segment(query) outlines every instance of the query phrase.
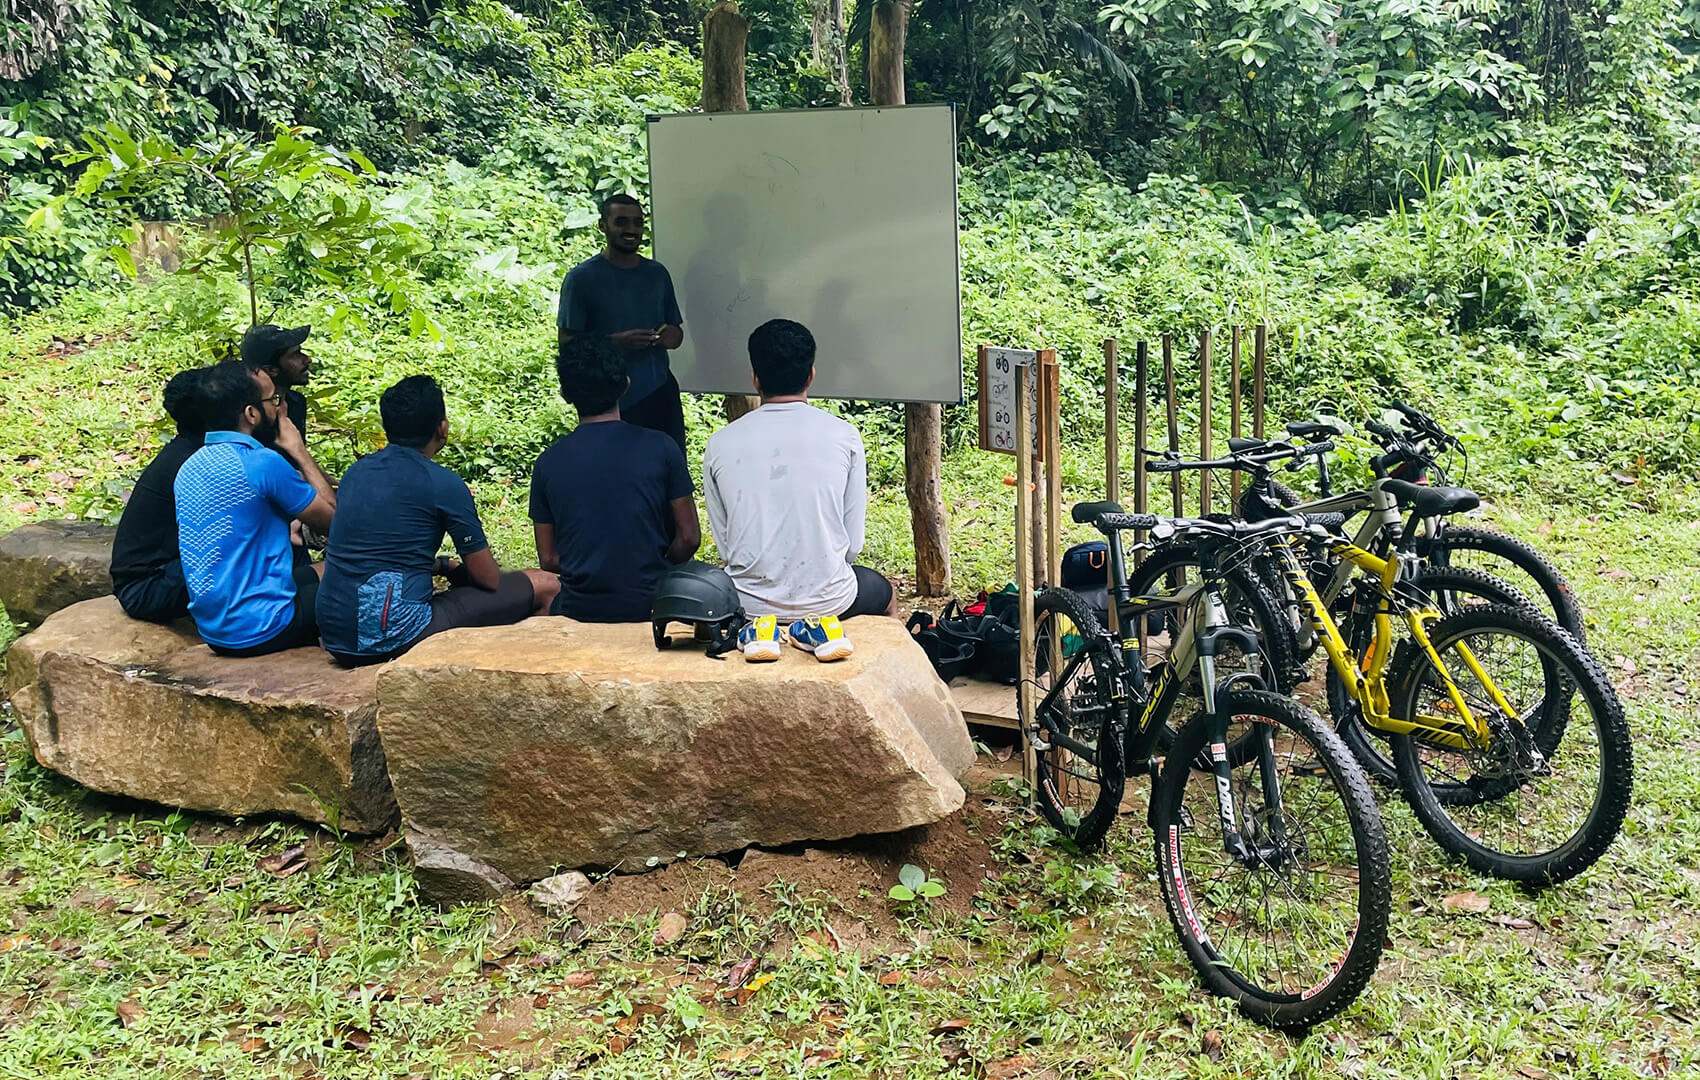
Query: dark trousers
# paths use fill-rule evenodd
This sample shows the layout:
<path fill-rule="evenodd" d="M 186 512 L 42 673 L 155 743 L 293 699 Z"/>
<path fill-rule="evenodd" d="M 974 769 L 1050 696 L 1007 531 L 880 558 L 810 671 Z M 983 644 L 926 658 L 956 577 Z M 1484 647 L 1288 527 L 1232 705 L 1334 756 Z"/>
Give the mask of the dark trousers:
<path fill-rule="evenodd" d="M 135 619 L 164 624 L 187 616 L 189 598 L 180 560 L 173 559 L 148 577 L 129 580 L 116 587 L 114 591 L 125 613 Z"/>
<path fill-rule="evenodd" d="M 621 406 L 621 419 L 630 424 L 662 432 L 672 438 L 689 459 L 679 385 L 670 372 L 667 380 L 662 386 L 636 403 Z"/>

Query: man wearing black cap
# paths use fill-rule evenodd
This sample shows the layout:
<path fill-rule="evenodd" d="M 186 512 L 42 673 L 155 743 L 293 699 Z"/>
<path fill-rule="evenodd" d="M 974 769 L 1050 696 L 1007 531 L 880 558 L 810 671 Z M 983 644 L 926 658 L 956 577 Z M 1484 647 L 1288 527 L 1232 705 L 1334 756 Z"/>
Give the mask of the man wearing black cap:
<path fill-rule="evenodd" d="M 303 394 L 295 388 L 307 385 L 311 377 L 311 357 L 300 348 L 310 333 L 310 326 L 285 328 L 272 324 L 260 324 L 251 327 L 244 335 L 240 346 L 241 360 L 252 370 L 264 370 L 271 379 L 275 389 L 283 393 L 288 416 L 305 441 L 307 403 Z"/>
<path fill-rule="evenodd" d="M 163 395 L 164 408 L 177 424 L 177 435 L 166 443 L 140 475 L 121 516 L 113 543 L 111 569 L 115 595 L 129 617 L 162 624 L 187 616 L 189 596 L 181 565 L 174 491 L 175 478 L 185 461 L 202 447 L 205 431 L 201 385 L 205 370 L 179 372 L 167 383 Z"/>

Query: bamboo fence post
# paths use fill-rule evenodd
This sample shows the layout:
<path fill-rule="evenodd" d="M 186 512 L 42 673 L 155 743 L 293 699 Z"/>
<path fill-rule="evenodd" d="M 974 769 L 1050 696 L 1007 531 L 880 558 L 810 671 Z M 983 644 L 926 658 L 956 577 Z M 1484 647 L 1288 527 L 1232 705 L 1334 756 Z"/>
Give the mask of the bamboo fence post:
<path fill-rule="evenodd" d="M 1241 327 L 1236 325 L 1231 329 L 1230 348 L 1230 439 L 1242 437 L 1241 420 Z M 1240 473 L 1236 469 L 1231 476 L 1231 488 L 1234 505 L 1230 510 L 1234 513 L 1238 512 L 1241 481 Z"/>
<path fill-rule="evenodd" d="M 1176 387 L 1171 334 L 1163 333 L 1161 340 L 1166 402 L 1167 437 L 1168 451 L 1179 453 L 1179 433 L 1176 396 Z M 1184 516 L 1182 480 L 1179 472 L 1173 472 L 1171 476 L 1172 516 Z"/>
<path fill-rule="evenodd" d="M 1033 681 L 1035 669 L 1032 516 L 1033 457 L 1032 453 L 1033 423 L 1028 394 L 1029 380 L 1038 374 L 1036 365 L 1016 365 L 1015 373 L 1016 471 L 1016 542 L 1019 624 L 1019 662 L 1018 707 L 1023 749 L 1023 771 L 1028 783 L 1030 805 L 1036 779 L 1036 754 L 1026 732 L 1034 720 Z"/>
<path fill-rule="evenodd" d="M 1147 514 L 1148 498 L 1148 475 L 1145 469 L 1148 419 L 1148 370 L 1149 350 L 1147 340 L 1141 339 L 1136 342 L 1135 361 L 1135 456 L 1134 499 L 1135 513 Z M 1135 564 L 1143 560 L 1144 552 L 1139 550 L 1135 555 Z M 1137 540 L 1144 541 L 1145 533 L 1136 533 Z"/>
<path fill-rule="evenodd" d="M 1119 440 L 1119 378 L 1118 343 L 1115 337 L 1104 339 L 1102 344 L 1105 367 L 1105 499 L 1120 503 Z"/>
<path fill-rule="evenodd" d="M 1212 387 L 1212 334 L 1209 328 L 1200 330 L 1199 347 L 1200 385 L 1199 438 L 1201 460 L 1212 459 L 1213 428 Z M 1202 517 L 1210 514 L 1212 507 L 1211 470 L 1200 471 L 1200 511 Z"/>
<path fill-rule="evenodd" d="M 1254 342 L 1253 375 L 1253 437 L 1263 438 L 1265 426 L 1267 325 L 1261 322 L 1255 327 Z"/>

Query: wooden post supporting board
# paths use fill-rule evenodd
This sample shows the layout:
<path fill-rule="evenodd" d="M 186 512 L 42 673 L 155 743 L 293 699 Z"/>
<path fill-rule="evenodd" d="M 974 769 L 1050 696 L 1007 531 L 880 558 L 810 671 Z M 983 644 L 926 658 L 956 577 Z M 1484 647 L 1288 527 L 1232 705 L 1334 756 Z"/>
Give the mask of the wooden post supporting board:
<path fill-rule="evenodd" d="M 1032 515 L 1033 457 L 1029 451 L 1033 434 L 1033 421 L 1028 390 L 1029 381 L 1038 374 L 1032 365 L 1017 365 L 1014 369 L 1015 404 L 1016 484 L 1016 548 L 1019 625 L 1019 662 L 1018 707 L 1021 728 L 1025 733 L 1034 719 L 1033 682 L 1035 667 L 1034 628 L 1033 549 L 1030 526 Z M 1023 737 L 1023 772 L 1031 793 L 1036 782 L 1036 756 L 1030 740 Z"/>
<path fill-rule="evenodd" d="M 1241 328 L 1237 325 L 1231 329 L 1230 354 L 1230 438 L 1241 438 Z M 1230 511 L 1238 513 L 1241 478 L 1237 470 L 1231 475 L 1231 487 L 1234 504 Z"/>
<path fill-rule="evenodd" d="M 1171 334 L 1164 333 L 1161 340 L 1165 388 L 1168 450 L 1179 453 L 1179 433 L 1176 398 L 1176 387 Z M 1184 516 L 1182 481 L 1180 472 L 1173 472 L 1171 476 L 1172 516 Z"/>
<path fill-rule="evenodd" d="M 1202 460 L 1212 459 L 1213 414 L 1212 409 L 1212 338 L 1210 329 L 1206 328 L 1200 331 L 1199 346 L 1200 387 L 1199 435 L 1200 455 Z M 1200 510 L 1201 516 L 1210 514 L 1212 508 L 1211 471 L 1207 469 L 1200 472 Z"/>
<path fill-rule="evenodd" d="M 1104 339 L 1102 344 L 1105 374 L 1105 498 L 1112 502 L 1120 503 L 1119 434 L 1119 371 L 1117 338 Z"/>

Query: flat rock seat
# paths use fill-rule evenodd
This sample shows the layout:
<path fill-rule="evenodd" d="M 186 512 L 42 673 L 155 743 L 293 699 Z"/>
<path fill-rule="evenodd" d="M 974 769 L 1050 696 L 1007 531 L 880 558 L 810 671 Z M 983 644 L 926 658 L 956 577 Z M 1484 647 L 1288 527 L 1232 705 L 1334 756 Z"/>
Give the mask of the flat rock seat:
<path fill-rule="evenodd" d="M 188 621 L 165 627 L 129 619 L 112 596 L 67 606 L 14 644 L 7 657 L 6 690 L 40 764 L 97 791 L 226 815 L 284 814 L 358 833 L 380 832 L 396 823 L 396 808 L 375 723 L 377 671 L 340 669 L 317 647 L 251 659 L 220 658 L 201 642 Z"/>
<path fill-rule="evenodd" d="M 113 592 L 109 569 L 115 527 L 92 521 L 64 519 L 33 522 L 0 536 L 0 603 L 13 618 L 38 625 L 53 613 L 75 603 Z"/>
<path fill-rule="evenodd" d="M 4 686 L 39 763 L 98 791 L 225 815 L 284 814 L 361 833 L 383 831 L 401 818 L 424 892 L 440 901 L 488 896 L 570 867 L 610 867 L 633 871 L 675 858 L 895 831 L 940 820 L 963 806 L 964 794 L 956 779 L 974 760 L 962 715 L 920 649 L 896 620 L 863 617 L 846 625 L 858 651 L 847 660 L 824 665 L 794 648 L 775 664 L 707 659 L 700 645 L 657 651 L 645 624 L 594 625 L 538 617 L 514 626 L 449 631 L 382 666 L 344 671 L 315 647 L 246 660 L 215 656 L 186 621 L 166 628 L 129 619 L 109 596 L 68 606 L 12 646 Z"/>
<path fill-rule="evenodd" d="M 709 660 L 700 645 L 657 651 L 647 624 L 596 625 L 536 617 L 512 627 L 449 631 L 426 641 L 384 668 L 379 677 L 379 728 L 411 845 L 446 873 L 426 887 L 443 894 L 478 893 L 477 873 L 494 882 L 538 880 L 563 867 L 612 867 L 629 871 L 675 858 L 899 830 L 941 819 L 962 807 L 965 793 L 956 780 L 974 761 L 962 715 L 920 649 L 897 620 L 861 617 L 845 625 L 857 651 L 847 660 L 826 664 L 792 648 L 777 662 L 751 665 L 737 655 Z"/>

